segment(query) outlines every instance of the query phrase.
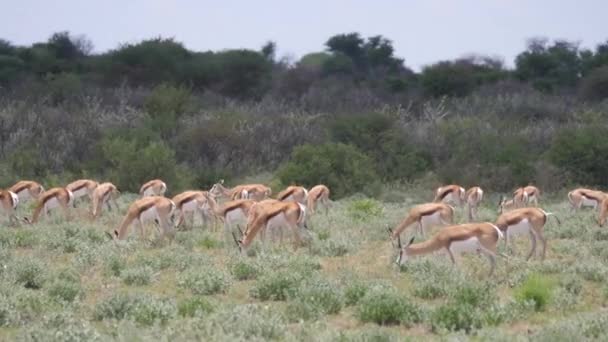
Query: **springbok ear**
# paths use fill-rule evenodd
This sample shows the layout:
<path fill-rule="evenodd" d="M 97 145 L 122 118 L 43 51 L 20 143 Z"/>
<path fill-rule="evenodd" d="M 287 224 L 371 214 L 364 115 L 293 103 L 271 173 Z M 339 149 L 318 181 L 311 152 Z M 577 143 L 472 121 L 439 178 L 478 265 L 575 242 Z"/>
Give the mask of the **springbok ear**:
<path fill-rule="evenodd" d="M 414 242 L 415 238 L 415 236 L 413 236 L 410 240 L 408 244 L 408 246 L 412 244 Z"/>
<path fill-rule="evenodd" d="M 224 184 L 224 179 L 220 179 L 219 184 Z"/>

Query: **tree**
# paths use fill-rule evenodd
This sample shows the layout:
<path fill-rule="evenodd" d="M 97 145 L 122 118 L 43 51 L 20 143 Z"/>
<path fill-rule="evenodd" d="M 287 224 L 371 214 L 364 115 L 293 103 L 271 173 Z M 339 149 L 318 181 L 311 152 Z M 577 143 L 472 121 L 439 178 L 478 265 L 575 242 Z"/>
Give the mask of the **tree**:
<path fill-rule="evenodd" d="M 263 45 L 260 52 L 266 59 L 272 62 L 275 60 L 276 54 L 276 43 L 272 41 L 269 41 Z"/>

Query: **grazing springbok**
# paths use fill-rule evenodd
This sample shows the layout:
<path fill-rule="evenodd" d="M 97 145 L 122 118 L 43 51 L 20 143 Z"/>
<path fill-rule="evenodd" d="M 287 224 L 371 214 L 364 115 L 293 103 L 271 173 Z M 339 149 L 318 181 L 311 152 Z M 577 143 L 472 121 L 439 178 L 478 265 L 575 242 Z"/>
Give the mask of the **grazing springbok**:
<path fill-rule="evenodd" d="M 549 213 L 539 208 L 520 208 L 501 214 L 497 219 L 495 224 L 505 235 L 505 244 L 508 246 L 512 236 L 528 233 L 530 237 L 531 243 L 531 249 L 526 259 L 529 260 L 535 253 L 536 249 L 537 239 L 540 239 L 542 244 L 542 261 L 545 257 L 547 241 L 543 233 L 545 223 L 546 224 L 548 216 L 554 216 L 559 223 L 559 219 L 553 213 Z"/>
<path fill-rule="evenodd" d="M 203 225 L 206 225 L 207 221 L 207 217 L 205 209 L 208 199 L 208 191 L 194 191 L 192 190 L 183 192 L 173 197 L 173 201 L 176 205 L 176 210 L 180 211 L 178 220 L 176 223 L 176 228 L 180 227 L 185 221 L 185 215 L 189 214 L 193 226 L 194 223 L 194 213 L 200 213 Z"/>
<path fill-rule="evenodd" d="M 465 189 L 458 185 L 449 185 L 440 187 L 436 190 L 435 195 L 433 202 L 437 203 L 439 202 L 450 203 L 459 206 L 463 206 L 465 202 Z"/>
<path fill-rule="evenodd" d="M 271 188 L 266 186 L 262 184 L 251 184 L 239 185 L 235 187 L 230 189 L 223 186 L 224 180 L 219 180 L 221 181 L 213 185 L 209 192 L 213 195 L 217 197 L 221 196 L 226 197 L 231 200 L 242 199 L 251 199 L 256 201 L 260 201 L 270 197 L 272 193 Z"/>
<path fill-rule="evenodd" d="M 104 204 L 107 206 L 108 210 L 112 210 L 111 201 L 114 205 L 116 210 L 120 209 L 119 208 L 116 200 L 120 193 L 120 192 L 115 185 L 109 182 L 104 182 L 95 188 L 92 195 L 92 207 L 91 214 L 94 219 L 101 215 L 102 209 Z"/>
<path fill-rule="evenodd" d="M 140 197 L 151 196 L 164 196 L 167 189 L 166 183 L 159 179 L 156 179 L 149 181 L 142 185 L 139 192 Z"/>
<path fill-rule="evenodd" d="M 92 203 L 93 191 L 98 187 L 99 183 L 96 181 L 88 179 L 81 179 L 70 183 L 65 187 L 72 192 L 74 196 L 73 206 L 76 207 L 76 202 L 80 197 L 88 196 Z"/>
<path fill-rule="evenodd" d="M 122 222 L 118 228 L 113 231 L 113 234 L 109 234 L 113 240 L 123 240 L 127 238 L 129 228 L 135 221 L 139 224 L 141 239 L 146 241 L 145 223 L 151 221 L 158 221 L 161 228 L 161 235 L 157 240 L 162 240 L 165 235 L 169 234 L 170 238 L 173 238 L 174 230 L 171 222 L 176 206 L 173 201 L 167 198 L 159 196 L 146 196 L 135 201 L 131 204 Z"/>
<path fill-rule="evenodd" d="M 14 193 L 19 197 L 19 201 L 23 203 L 24 202 L 30 199 L 37 200 L 41 194 L 45 191 L 44 187 L 37 182 L 33 181 L 22 180 L 11 186 L 8 190 Z"/>
<path fill-rule="evenodd" d="M 607 196 L 604 192 L 582 188 L 578 188 L 567 193 L 568 200 L 571 205 L 573 211 L 577 211 L 583 207 L 593 207 L 593 209 L 597 209 L 598 207 Z"/>
<path fill-rule="evenodd" d="M 453 224 L 454 208 L 447 204 L 443 203 L 427 203 L 415 206 L 410 210 L 407 217 L 399 223 L 392 233 L 392 239 L 396 239 L 405 229 L 414 224 L 417 224 L 418 232 L 423 236 L 425 235 L 424 230 L 424 226 L 437 225 L 448 225 Z"/>
<path fill-rule="evenodd" d="M 600 208 L 599 212 L 598 223 L 600 227 L 603 227 L 605 223 L 608 216 L 608 197 L 605 197 L 600 204 Z"/>
<path fill-rule="evenodd" d="M 491 276 L 495 270 L 496 262 L 497 242 L 503 235 L 499 228 L 493 224 L 488 222 L 481 223 L 472 223 L 449 226 L 444 228 L 427 241 L 414 244 L 414 236 L 406 246 L 402 246 L 400 237 L 398 237 L 398 245 L 399 253 L 396 263 L 402 265 L 413 256 L 428 254 L 440 250 L 446 250 L 454 266 L 456 262 L 454 254 L 459 254 L 465 252 L 480 252 L 488 257 L 491 266 L 489 274 Z"/>
<path fill-rule="evenodd" d="M 312 215 L 315 212 L 317 203 L 322 204 L 325 210 L 325 214 L 327 215 L 330 204 L 329 198 L 330 194 L 330 189 L 326 186 L 321 184 L 313 187 L 309 190 L 308 194 L 307 203 L 307 207 L 308 213 Z"/>
<path fill-rule="evenodd" d="M 13 192 L 9 190 L 0 190 L 0 200 L 2 209 L 4 213 L 8 216 L 9 220 L 9 224 L 13 225 L 14 224 L 18 223 L 18 219 L 15 213 L 15 211 L 19 203 L 19 197 Z"/>
<path fill-rule="evenodd" d="M 479 205 L 483 199 L 484 192 L 480 187 L 476 186 L 467 190 L 465 197 L 469 221 L 473 221 L 477 219 L 477 213 Z"/>
<path fill-rule="evenodd" d="M 526 195 L 527 201 L 526 199 L 526 204 L 533 203 L 537 208 L 538 204 L 538 200 L 540 199 L 540 191 L 537 187 L 530 185 L 529 185 L 525 187 L 524 186 L 523 191 Z"/>
<path fill-rule="evenodd" d="M 306 205 L 308 196 L 309 194 L 306 188 L 299 186 L 289 186 L 277 195 L 277 200 L 282 201 L 294 201 Z"/>
<path fill-rule="evenodd" d="M 24 219 L 27 223 L 34 224 L 38 222 L 41 214 L 48 215 L 51 209 L 59 207 L 63 209 L 66 219 L 70 220 L 69 207 L 73 203 L 74 197 L 71 191 L 65 188 L 53 188 L 44 192 L 38 197 L 36 206 L 31 220 L 25 216 Z"/>

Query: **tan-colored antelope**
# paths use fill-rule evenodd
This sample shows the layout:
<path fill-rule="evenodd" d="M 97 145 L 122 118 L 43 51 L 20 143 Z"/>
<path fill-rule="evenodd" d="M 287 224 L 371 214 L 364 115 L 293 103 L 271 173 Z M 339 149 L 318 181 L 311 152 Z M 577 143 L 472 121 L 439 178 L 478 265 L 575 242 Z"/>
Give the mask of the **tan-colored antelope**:
<path fill-rule="evenodd" d="M 282 202 L 274 200 L 267 200 L 258 202 L 251 206 L 247 220 L 247 226 L 241 240 L 236 241 L 241 251 L 246 251 L 257 234 L 266 230 L 273 228 L 282 228 L 287 227 L 292 230 L 294 237 L 294 247 L 296 247 L 302 242 L 301 232 L 308 236 L 305 218 L 305 208 L 302 204 L 295 202 Z"/>
<path fill-rule="evenodd" d="M 600 227 L 603 227 L 605 223 L 608 216 L 608 197 L 605 197 L 600 204 L 600 207 L 598 219 L 598 223 Z"/>
<path fill-rule="evenodd" d="M 523 190 L 527 196 L 527 200 L 526 204 L 531 203 L 535 204 L 534 205 L 534 206 L 538 206 L 538 201 L 540 198 L 540 191 L 537 187 L 530 185 L 529 185 L 525 187 L 524 186 Z"/>
<path fill-rule="evenodd" d="M 166 183 L 159 179 L 156 179 L 149 181 L 142 185 L 139 192 L 140 197 L 151 196 L 164 196 L 167 189 Z"/>
<path fill-rule="evenodd" d="M 226 237 L 228 237 L 232 234 L 234 226 L 241 223 L 246 226 L 249 213 L 251 208 L 256 202 L 252 200 L 245 199 L 229 201 L 224 203 L 220 206 L 218 206 L 214 198 L 210 196 L 207 203 L 210 211 L 224 223 L 224 232 Z"/>
<path fill-rule="evenodd" d="M 233 188 L 227 188 L 223 186 L 223 180 L 219 180 L 221 181 L 213 185 L 209 192 L 213 195 L 217 197 L 224 196 L 231 200 L 242 199 L 251 199 L 256 201 L 260 201 L 270 197 L 272 193 L 271 188 L 266 186 L 262 184 L 251 184 L 239 185 Z"/>
<path fill-rule="evenodd" d="M 19 221 L 15 213 L 15 211 L 19 203 L 19 197 L 13 192 L 9 190 L 0 190 L 0 201 L 3 212 L 8 216 L 9 220 L 9 224 L 15 224 Z"/>
<path fill-rule="evenodd" d="M 120 209 L 119 208 L 116 200 L 120 193 L 120 192 L 115 185 L 109 182 L 105 182 L 98 185 L 95 189 L 92 194 L 92 207 L 91 214 L 93 218 L 97 218 L 101 214 L 104 203 L 107 206 L 108 210 L 112 210 L 111 201 L 114 205 L 116 210 Z"/>
<path fill-rule="evenodd" d="M 438 188 L 435 193 L 435 197 L 432 202 L 439 203 L 437 202 L 451 203 L 455 205 L 462 206 L 465 202 L 465 189 L 458 185 L 449 185 L 443 186 Z"/>
<path fill-rule="evenodd" d="M 546 212 L 539 208 L 520 208 L 501 214 L 496 220 L 495 225 L 505 234 L 505 244 L 508 245 L 513 236 L 528 233 L 531 240 L 531 249 L 526 259 L 529 260 L 535 253 L 536 249 L 537 239 L 540 239 L 542 244 L 542 261 L 545 257 L 547 241 L 543 233 L 548 216 L 554 216 L 554 214 Z M 559 224 L 559 219 L 556 218 Z"/>
<path fill-rule="evenodd" d="M 118 228 L 114 230 L 111 236 L 115 240 L 123 240 L 127 238 L 129 228 L 133 223 L 137 222 L 140 229 L 141 240 L 146 240 L 145 223 L 151 221 L 158 221 L 161 228 L 161 235 L 159 241 L 168 233 L 172 239 L 174 232 L 172 222 L 172 216 L 176 207 L 175 203 L 171 200 L 167 198 L 159 196 L 146 196 L 135 201 L 131 204 L 123 220 Z"/>
<path fill-rule="evenodd" d="M 439 225 L 448 225 L 453 224 L 454 208 L 447 204 L 443 203 L 428 203 L 415 206 L 410 210 L 407 217 L 398 224 L 396 228 L 392 232 L 392 239 L 398 238 L 405 229 L 414 224 L 417 224 L 418 232 L 423 236 L 425 235 L 424 230 L 424 226 Z"/>
<path fill-rule="evenodd" d="M 41 194 L 45 191 L 44 187 L 38 183 L 34 181 L 30 181 L 24 180 L 25 181 L 20 181 L 13 185 L 8 190 L 16 194 L 19 198 L 19 202 L 24 202 L 30 199 L 37 200 Z"/>
<path fill-rule="evenodd" d="M 453 264 L 456 265 L 456 260 L 454 254 L 459 254 L 465 252 L 480 252 L 488 257 L 491 266 L 489 274 L 491 276 L 495 269 L 496 264 L 497 242 L 503 235 L 499 228 L 493 224 L 488 222 L 481 223 L 472 223 L 449 226 L 444 228 L 427 241 L 414 244 L 414 236 L 406 246 L 402 246 L 399 236 L 398 241 L 399 254 L 396 261 L 399 265 L 403 265 L 410 257 L 427 254 L 437 251 L 444 250 L 448 253 Z"/>
<path fill-rule="evenodd" d="M 526 206 L 529 201 L 528 194 L 523 187 L 516 189 L 513 193 L 513 199 L 507 200 L 502 194 L 499 201 L 499 213 L 502 214 L 502 213 Z"/>
<path fill-rule="evenodd" d="M 330 191 L 328 187 L 324 185 L 320 184 L 313 187 L 308 191 L 307 208 L 309 214 L 314 214 L 316 207 L 317 203 L 321 203 L 325 210 L 327 216 L 330 203 L 329 201 Z"/>
<path fill-rule="evenodd" d="M 93 194 L 94 190 L 98 187 L 99 183 L 96 181 L 88 179 L 81 179 L 68 184 L 65 188 L 71 191 L 74 196 L 73 206 L 75 206 L 77 200 L 82 197 L 87 196 L 92 201 Z"/>
<path fill-rule="evenodd" d="M 58 188 L 60 187 L 50 189 L 44 192 L 38 197 L 36 206 L 33 213 L 31 220 L 25 217 L 24 220 L 28 223 L 33 224 L 38 222 L 41 214 L 48 216 L 51 209 L 60 207 L 64 212 L 66 219 L 70 220 L 69 207 L 73 202 L 74 197 L 71 191 L 65 188 Z"/>
<path fill-rule="evenodd" d="M 173 197 L 172 201 L 176 204 L 176 208 L 179 212 L 179 216 L 175 226 L 177 228 L 181 226 L 185 221 L 186 214 L 190 215 L 190 220 L 194 225 L 194 213 L 200 213 L 203 225 L 206 225 L 207 217 L 205 207 L 208 200 L 208 195 L 207 191 L 199 191 L 189 190 L 181 193 Z M 210 216 L 213 218 L 216 216 Z"/>
<path fill-rule="evenodd" d="M 567 194 L 568 199 L 571 206 L 574 211 L 581 209 L 581 207 L 593 207 L 593 209 L 597 209 L 598 207 L 607 196 L 607 194 L 600 191 L 582 188 L 577 188 Z"/>
<path fill-rule="evenodd" d="M 469 222 L 477 219 L 477 213 L 479 205 L 483 199 L 484 192 L 480 187 L 476 186 L 467 190 L 465 196 L 465 200 L 467 208 Z"/>
<path fill-rule="evenodd" d="M 306 205 L 308 196 L 309 194 L 307 189 L 301 186 L 289 186 L 277 195 L 277 200 L 282 201 L 294 201 Z"/>

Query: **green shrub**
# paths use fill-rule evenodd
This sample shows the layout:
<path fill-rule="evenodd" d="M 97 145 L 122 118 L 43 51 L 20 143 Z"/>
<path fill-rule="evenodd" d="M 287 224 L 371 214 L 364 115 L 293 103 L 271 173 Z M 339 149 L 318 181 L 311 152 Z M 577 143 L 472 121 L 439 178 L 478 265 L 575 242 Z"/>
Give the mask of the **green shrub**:
<path fill-rule="evenodd" d="M 516 296 L 520 302 L 526 301 L 530 301 L 534 302 L 536 311 L 543 311 L 551 299 L 552 295 L 553 285 L 551 281 L 539 275 L 531 275 L 516 291 Z"/>
<path fill-rule="evenodd" d="M 71 314 L 60 312 L 46 316 L 30 325 L 26 329 L 22 329 L 17 336 L 17 340 L 22 341 L 29 341 L 34 342 L 39 341 L 60 342 L 83 341 L 101 341 L 101 335 L 94 325 L 86 320 Z"/>
<path fill-rule="evenodd" d="M 302 284 L 292 296 L 299 301 L 303 303 L 307 303 L 318 309 L 322 314 L 336 314 L 340 312 L 344 304 L 342 291 L 334 284 L 321 279 L 313 279 L 308 280 Z"/>
<path fill-rule="evenodd" d="M 281 340 L 288 330 L 283 317 L 274 310 L 266 306 L 250 304 L 236 306 L 226 310 L 220 311 L 215 314 L 211 318 L 214 327 L 219 330 L 228 335 L 230 340 L 251 340 L 257 338 L 264 341 L 271 340 Z"/>
<path fill-rule="evenodd" d="M 360 299 L 364 297 L 368 290 L 368 286 L 360 282 L 356 281 L 349 282 L 344 291 L 345 304 L 350 306 L 358 303 Z"/>
<path fill-rule="evenodd" d="M 95 307 L 94 312 L 94 319 L 98 320 L 113 319 L 119 320 L 126 319 L 130 319 L 143 325 L 151 325 L 157 322 L 165 324 L 170 319 L 174 317 L 177 311 L 175 305 L 168 300 L 164 299 L 160 299 L 147 295 L 138 295 L 116 294 L 98 303 Z"/>
<path fill-rule="evenodd" d="M 192 317 L 200 315 L 205 315 L 213 311 L 213 305 L 203 297 L 197 297 L 199 296 L 185 299 L 179 302 L 177 307 L 179 315 L 183 317 Z"/>
<path fill-rule="evenodd" d="M 125 257 L 118 254 L 112 254 L 106 258 L 104 264 L 105 272 L 110 275 L 118 277 L 126 267 L 126 262 Z"/>
<path fill-rule="evenodd" d="M 13 265 L 14 269 L 16 282 L 26 288 L 33 289 L 41 289 L 46 281 L 47 277 L 46 273 L 47 267 L 44 263 L 36 259 L 31 258 L 27 258 L 17 262 Z"/>
<path fill-rule="evenodd" d="M 189 289 L 193 294 L 202 295 L 210 295 L 218 293 L 225 293 L 230 285 L 230 281 L 227 275 L 221 271 L 211 268 L 204 268 L 198 269 L 194 268 L 186 271 L 178 277 L 178 286 Z"/>
<path fill-rule="evenodd" d="M 125 269 L 121 274 L 123 282 L 127 285 L 132 285 L 141 286 L 149 284 L 152 280 L 153 274 L 153 268 L 146 266 L 137 266 L 139 267 L 129 268 Z"/>
<path fill-rule="evenodd" d="M 409 326 L 414 323 L 420 322 L 422 318 L 421 310 L 407 298 L 399 295 L 396 291 L 384 288 L 372 288 L 364 297 L 360 299 L 358 306 L 357 315 L 360 320 L 364 322 L 374 322 L 381 325 L 398 324 L 403 324 Z"/>
<path fill-rule="evenodd" d="M 303 281 L 302 275 L 290 270 L 280 270 L 268 273 L 259 278 L 254 286 L 250 290 L 250 296 L 263 301 L 270 300 L 285 300 L 296 291 L 299 285 Z"/>
<path fill-rule="evenodd" d="M 232 276 L 236 279 L 241 281 L 246 280 L 256 279 L 259 274 L 260 274 L 260 270 L 258 266 L 254 263 L 247 260 L 239 259 L 231 264 L 230 269 Z"/>
<path fill-rule="evenodd" d="M 62 300 L 66 302 L 73 302 L 77 298 L 81 291 L 81 287 L 79 282 L 70 281 L 65 279 L 57 279 L 52 282 L 48 287 L 48 292 L 49 296 Z"/>
<path fill-rule="evenodd" d="M 481 328 L 483 324 L 483 322 L 476 309 L 470 305 L 458 303 L 449 303 L 438 308 L 433 314 L 431 318 L 431 324 L 433 332 L 438 332 L 444 329 L 450 331 L 465 331 L 467 334 L 473 330 Z"/>
<path fill-rule="evenodd" d="M 283 184 L 301 184 L 309 187 L 318 184 L 325 184 L 331 189 L 333 198 L 340 198 L 358 192 L 374 195 L 378 193 L 378 177 L 374 171 L 374 166 L 372 160 L 354 147 L 349 145 L 328 143 L 321 145 L 302 145 L 294 149 L 290 160 L 278 173 L 279 178 Z"/>
<path fill-rule="evenodd" d="M 356 220 L 365 221 L 375 218 L 380 217 L 383 213 L 383 208 L 382 204 L 378 201 L 371 199 L 361 199 L 353 201 L 348 205 L 347 210 L 349 216 Z"/>

